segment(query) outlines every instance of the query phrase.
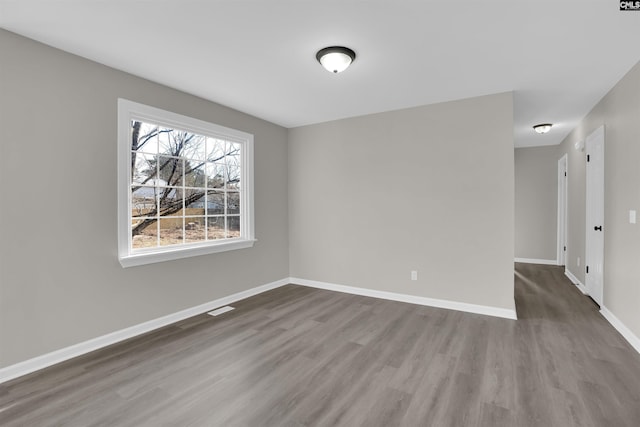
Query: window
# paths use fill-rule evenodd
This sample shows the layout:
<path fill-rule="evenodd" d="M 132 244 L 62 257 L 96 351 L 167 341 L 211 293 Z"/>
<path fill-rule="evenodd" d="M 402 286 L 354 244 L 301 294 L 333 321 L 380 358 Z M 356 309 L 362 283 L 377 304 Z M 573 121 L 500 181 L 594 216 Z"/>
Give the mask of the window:
<path fill-rule="evenodd" d="M 253 224 L 252 161 L 253 135 L 122 99 L 118 103 L 118 220 L 119 260 L 123 267 L 138 265 L 249 247 L 254 243 Z"/>

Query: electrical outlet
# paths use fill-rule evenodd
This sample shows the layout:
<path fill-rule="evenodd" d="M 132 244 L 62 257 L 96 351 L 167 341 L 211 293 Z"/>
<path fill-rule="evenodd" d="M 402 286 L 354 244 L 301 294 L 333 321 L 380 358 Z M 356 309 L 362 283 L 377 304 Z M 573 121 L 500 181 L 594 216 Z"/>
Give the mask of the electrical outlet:
<path fill-rule="evenodd" d="M 577 265 L 579 268 L 580 264 L 580 257 L 577 257 Z"/>
<path fill-rule="evenodd" d="M 418 280 L 418 272 L 414 270 L 415 271 L 411 271 L 411 280 L 414 281 Z"/>

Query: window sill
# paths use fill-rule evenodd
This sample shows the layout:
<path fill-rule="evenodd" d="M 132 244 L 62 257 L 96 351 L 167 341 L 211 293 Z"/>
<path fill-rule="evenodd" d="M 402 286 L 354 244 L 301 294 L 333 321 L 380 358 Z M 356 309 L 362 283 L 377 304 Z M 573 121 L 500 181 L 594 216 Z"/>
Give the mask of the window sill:
<path fill-rule="evenodd" d="M 173 260 L 197 256 L 223 252 L 253 247 L 256 239 L 246 239 L 208 245 L 191 247 L 179 247 L 174 249 L 162 251 L 140 253 L 131 255 L 119 256 L 119 262 L 123 268 L 131 267 Z"/>

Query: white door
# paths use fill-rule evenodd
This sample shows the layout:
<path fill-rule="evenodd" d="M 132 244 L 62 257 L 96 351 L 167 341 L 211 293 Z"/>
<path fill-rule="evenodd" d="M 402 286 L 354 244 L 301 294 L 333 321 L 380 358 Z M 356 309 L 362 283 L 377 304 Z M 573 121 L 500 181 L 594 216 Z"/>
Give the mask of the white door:
<path fill-rule="evenodd" d="M 567 154 L 564 154 L 558 161 L 558 208 L 557 231 L 557 265 L 561 266 L 566 265 L 567 237 L 567 178 Z"/>
<path fill-rule="evenodd" d="M 603 301 L 603 271 L 604 249 L 604 134 L 604 126 L 601 126 L 587 137 L 585 145 L 587 157 L 586 170 L 586 243 L 585 284 L 588 294 L 602 307 Z"/>

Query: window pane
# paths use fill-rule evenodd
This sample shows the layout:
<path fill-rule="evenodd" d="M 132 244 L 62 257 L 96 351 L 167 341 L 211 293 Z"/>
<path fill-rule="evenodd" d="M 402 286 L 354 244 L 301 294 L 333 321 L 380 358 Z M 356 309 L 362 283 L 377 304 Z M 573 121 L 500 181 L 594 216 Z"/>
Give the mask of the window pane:
<path fill-rule="evenodd" d="M 132 152 L 133 159 L 133 170 L 132 183 L 137 184 L 148 184 L 152 185 L 155 183 L 151 180 L 156 177 L 156 155 Z"/>
<path fill-rule="evenodd" d="M 225 234 L 225 221 L 223 216 L 208 216 L 207 219 L 207 238 L 210 240 L 222 239 L 226 237 Z"/>
<path fill-rule="evenodd" d="M 158 153 L 158 126 L 133 120 L 132 123 L 132 150 L 139 152 L 154 154 Z M 136 136 L 136 131 L 137 133 L 137 139 Z"/>
<path fill-rule="evenodd" d="M 184 215 L 205 215 L 205 205 L 206 201 L 205 196 L 205 189 L 185 189 L 185 205 L 187 209 Z"/>
<path fill-rule="evenodd" d="M 183 217 L 174 217 L 170 218 L 160 218 L 160 237 L 159 242 L 160 246 L 164 246 L 183 243 Z"/>
<path fill-rule="evenodd" d="M 159 156 L 159 177 L 156 181 L 156 186 L 182 186 L 183 181 L 182 178 L 184 160 L 173 157 Z"/>
<path fill-rule="evenodd" d="M 208 178 L 207 187 L 210 188 L 224 188 L 225 177 L 226 173 L 224 164 L 216 163 L 207 163 L 207 174 Z"/>
<path fill-rule="evenodd" d="M 235 166 L 227 165 L 227 180 L 226 185 L 228 189 L 238 190 L 240 187 L 240 166 Z"/>
<path fill-rule="evenodd" d="M 226 141 L 214 138 L 207 138 L 207 153 L 206 160 L 210 162 L 219 162 L 224 161 Z"/>
<path fill-rule="evenodd" d="M 179 156 L 189 159 L 193 159 L 198 160 L 201 162 L 205 160 L 206 156 L 206 137 L 198 135 L 191 133 L 186 133 L 185 136 L 184 146 L 182 152 Z"/>
<path fill-rule="evenodd" d="M 206 187 L 206 168 L 205 163 L 195 160 L 185 160 L 185 187 Z"/>
<path fill-rule="evenodd" d="M 169 216 L 182 215 L 183 197 L 184 192 L 183 189 L 179 188 L 164 187 L 159 189 L 159 194 L 160 216 Z"/>
<path fill-rule="evenodd" d="M 226 156 L 226 163 L 231 166 L 239 167 L 240 165 L 241 144 L 232 142 L 228 142 Z"/>
<path fill-rule="evenodd" d="M 240 237 L 240 217 L 238 216 L 228 216 L 227 219 L 227 228 L 228 226 L 227 234 L 227 238 L 236 238 Z"/>
<path fill-rule="evenodd" d="M 224 214 L 225 200 L 224 192 L 208 191 L 207 198 L 207 215 L 218 214 Z"/>
<path fill-rule="evenodd" d="M 144 220 L 132 220 L 132 248 L 136 249 L 152 247 L 157 247 L 157 222 L 152 219 L 148 219 Z"/>
<path fill-rule="evenodd" d="M 240 212 L 240 196 L 238 192 L 228 192 L 227 195 L 227 214 L 239 214 Z"/>
<path fill-rule="evenodd" d="M 181 131 L 169 128 L 163 127 L 159 127 L 158 133 L 159 147 L 159 153 L 161 154 L 173 156 L 179 156 L 179 153 L 176 151 L 180 151 L 178 146 L 179 144 Z"/>
<path fill-rule="evenodd" d="M 133 217 L 154 216 L 156 211 L 156 201 L 157 199 L 155 194 L 156 190 L 154 187 L 133 187 L 134 190 L 131 198 L 132 216 Z"/>
<path fill-rule="evenodd" d="M 205 217 L 193 217 L 189 218 L 185 218 L 185 243 L 191 243 L 198 242 L 206 240 L 205 234 L 206 230 L 206 224 Z"/>

